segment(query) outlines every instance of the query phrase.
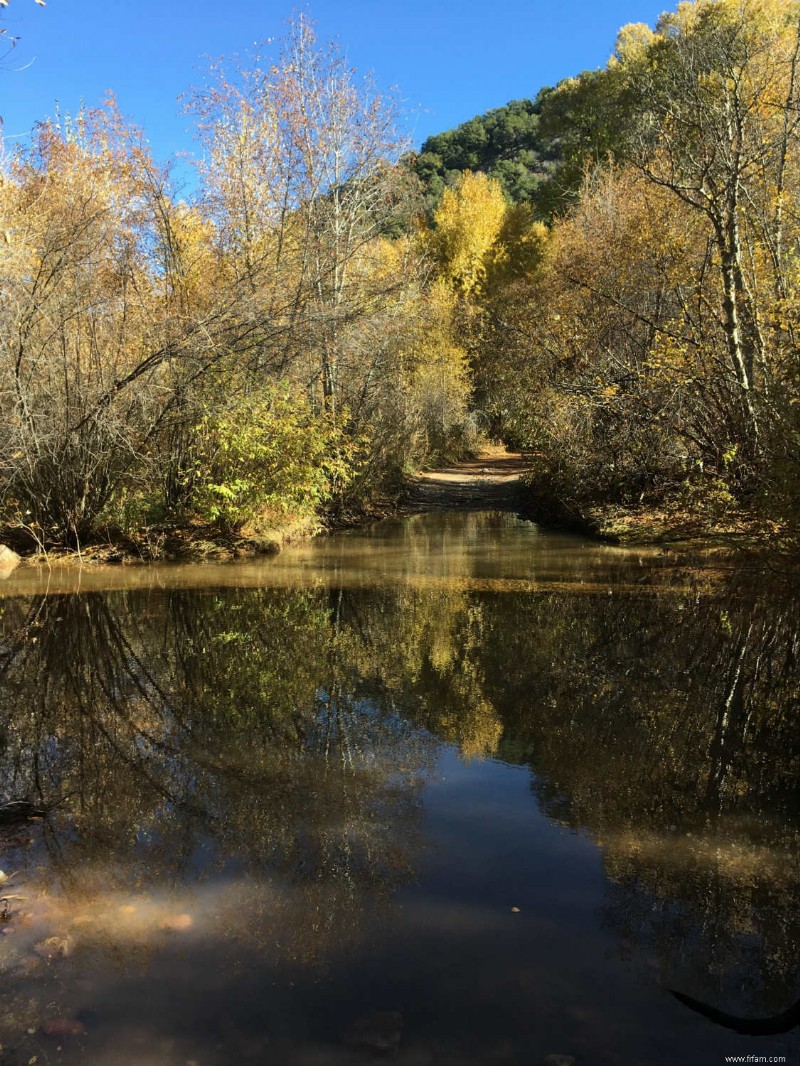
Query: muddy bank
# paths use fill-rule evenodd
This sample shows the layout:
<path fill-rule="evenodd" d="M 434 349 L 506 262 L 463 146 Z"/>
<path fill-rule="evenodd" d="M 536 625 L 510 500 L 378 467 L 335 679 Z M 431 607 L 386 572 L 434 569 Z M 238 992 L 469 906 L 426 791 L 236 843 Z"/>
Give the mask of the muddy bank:
<path fill-rule="evenodd" d="M 287 544 L 323 531 L 318 520 L 307 517 L 287 516 L 285 520 L 251 525 L 238 532 L 222 530 L 212 525 L 190 524 L 182 526 L 151 527 L 131 533 L 111 529 L 99 532 L 94 540 L 74 550 L 58 547 L 43 547 L 23 531 L 8 528 L 0 533 L 0 541 L 10 545 L 20 555 L 22 566 L 72 566 L 122 564 L 129 565 L 160 562 L 223 561 L 277 553 Z M 0 566 L 0 576 L 5 571 Z"/>
<path fill-rule="evenodd" d="M 306 538 L 360 526 L 388 517 L 451 510 L 495 510 L 519 513 L 524 505 L 521 477 L 528 465 L 522 456 L 494 446 L 475 458 L 439 469 L 419 472 L 410 478 L 398 499 L 390 498 L 374 501 L 356 513 L 343 513 L 323 520 L 288 516 L 283 520 L 250 524 L 238 532 L 223 531 L 213 526 L 193 525 L 148 528 L 129 535 L 110 529 L 79 551 L 56 549 L 49 551 L 38 550 L 34 538 L 17 535 L 10 529 L 1 537 L 23 556 L 23 565 L 129 564 L 159 562 L 221 562 L 276 553 L 287 545 Z"/>
<path fill-rule="evenodd" d="M 109 530 L 79 551 L 40 551 L 31 537 L 27 544 L 10 530 L 0 532 L 0 538 L 23 556 L 23 566 L 128 564 L 160 562 L 223 562 L 279 552 L 285 546 L 307 538 L 366 525 L 384 518 L 439 512 L 494 511 L 513 513 L 550 530 L 576 532 L 608 544 L 654 547 L 667 555 L 700 560 L 716 557 L 755 557 L 770 551 L 785 560 L 794 553 L 782 543 L 781 531 L 737 510 L 721 515 L 664 506 L 624 507 L 618 504 L 578 502 L 564 499 L 537 480 L 534 455 L 506 451 L 502 446 L 489 446 L 475 457 L 431 470 L 420 471 L 409 477 L 399 497 L 374 501 L 367 509 L 326 519 L 291 516 L 252 523 L 236 533 L 200 524 L 146 529 L 130 534 Z M 0 577 L 14 568 L 0 569 Z"/>
<path fill-rule="evenodd" d="M 648 546 L 662 550 L 666 556 L 686 562 L 730 559 L 733 563 L 749 560 L 764 565 L 779 563 L 782 569 L 791 564 L 797 552 L 777 523 L 765 522 L 756 515 L 733 506 L 727 509 L 690 509 L 679 500 L 665 501 L 662 505 L 644 504 L 637 506 L 598 501 L 588 502 L 565 498 L 539 482 L 531 470 L 523 480 L 521 515 L 550 529 L 580 533 L 606 543 L 632 547 Z"/>

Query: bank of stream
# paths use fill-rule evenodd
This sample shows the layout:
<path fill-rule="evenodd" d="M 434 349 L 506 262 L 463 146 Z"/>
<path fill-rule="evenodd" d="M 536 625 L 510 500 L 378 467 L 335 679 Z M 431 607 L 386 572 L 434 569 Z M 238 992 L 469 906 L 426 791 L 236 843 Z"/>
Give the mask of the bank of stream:
<path fill-rule="evenodd" d="M 372 502 L 358 512 L 335 516 L 321 523 L 312 519 L 278 515 L 249 524 L 236 533 L 190 523 L 173 527 L 154 527 L 126 535 L 110 530 L 78 551 L 39 551 L 32 537 L 27 538 L 28 550 L 23 557 L 36 565 L 52 563 L 85 565 L 145 562 L 207 561 L 211 563 L 274 554 L 288 545 L 313 536 L 335 533 L 340 529 L 364 526 L 382 518 L 427 513 L 434 511 L 489 510 L 519 513 L 525 505 L 521 478 L 530 466 L 523 456 L 499 446 L 489 446 L 473 458 L 436 469 L 420 471 L 408 477 L 395 496 Z M 10 571 L 17 560 L 0 555 L 0 573 Z M 18 545 L 26 543 L 26 536 L 11 537 Z"/>
<path fill-rule="evenodd" d="M 775 527 L 766 528 L 752 516 L 733 511 L 723 515 L 647 506 L 625 507 L 608 504 L 580 507 L 540 491 L 535 476 L 537 458 L 490 444 L 472 458 L 409 474 L 399 491 L 353 513 L 336 514 L 321 522 L 307 516 L 278 515 L 252 522 L 236 533 L 193 523 L 169 527 L 151 527 L 129 535 L 109 530 L 78 551 L 42 551 L 30 537 L 22 557 L 26 563 L 44 567 L 167 562 L 201 562 L 216 563 L 276 554 L 292 543 L 354 527 L 363 527 L 384 518 L 443 512 L 492 511 L 516 514 L 543 527 L 580 534 L 604 542 L 658 550 L 674 561 L 694 566 L 749 559 L 762 566 L 777 556 L 785 569 L 794 566 L 794 553 L 781 543 L 781 531 Z M 21 559 L 0 544 L 0 575 L 10 572 Z M 18 546 L 26 540 L 18 535 L 10 538 Z"/>

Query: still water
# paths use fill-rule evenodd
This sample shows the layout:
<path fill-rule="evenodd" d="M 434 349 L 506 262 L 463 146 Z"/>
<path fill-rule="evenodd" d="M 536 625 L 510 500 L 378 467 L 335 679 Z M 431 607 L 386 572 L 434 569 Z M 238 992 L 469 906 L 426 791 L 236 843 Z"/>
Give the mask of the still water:
<path fill-rule="evenodd" d="M 226 1066 L 239 1063 L 331 1066 L 388 1059 L 402 1066 L 570 1066 L 711 1066 L 737 1054 L 798 1058 L 800 974 L 800 654 L 797 601 L 773 588 L 743 585 L 729 574 L 672 570 L 657 552 L 639 554 L 542 532 L 508 514 L 431 514 L 302 545 L 257 563 L 74 572 L 21 571 L 0 585 L 0 800 L 28 799 L 28 810 L 0 807 L 0 916 L 0 1062 L 104 1066 Z"/>

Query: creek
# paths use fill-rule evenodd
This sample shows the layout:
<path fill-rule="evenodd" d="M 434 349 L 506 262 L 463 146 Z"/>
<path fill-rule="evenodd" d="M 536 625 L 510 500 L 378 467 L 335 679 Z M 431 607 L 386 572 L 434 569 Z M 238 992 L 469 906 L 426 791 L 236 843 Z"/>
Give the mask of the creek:
<path fill-rule="evenodd" d="M 297 545 L 272 558 L 230 564 L 53 570 L 22 568 L 0 583 L 0 802 L 30 800 L 29 810 L 0 807 L 0 890 L 7 898 L 0 927 L 0 1063 L 165 1066 L 255 1064 L 335 1066 L 387 1058 L 401 1066 L 568 1066 L 716 1066 L 731 1055 L 799 1056 L 794 1005 L 800 993 L 800 650 L 797 601 L 789 592 L 721 571 L 676 569 L 657 551 L 630 551 L 544 531 L 505 512 L 427 513 Z M 741 1019 L 760 1019 L 763 1031 L 752 1033 Z"/>

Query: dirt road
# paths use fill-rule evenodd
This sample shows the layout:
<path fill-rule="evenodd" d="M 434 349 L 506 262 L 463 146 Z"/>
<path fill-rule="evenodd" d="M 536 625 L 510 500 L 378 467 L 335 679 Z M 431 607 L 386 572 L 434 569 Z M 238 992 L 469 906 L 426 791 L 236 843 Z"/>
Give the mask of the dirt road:
<path fill-rule="evenodd" d="M 487 449 L 474 459 L 433 470 L 418 473 L 411 481 L 403 511 L 409 514 L 445 510 L 517 510 L 520 504 L 520 475 L 526 470 L 528 465 L 522 455 L 498 447 Z"/>

